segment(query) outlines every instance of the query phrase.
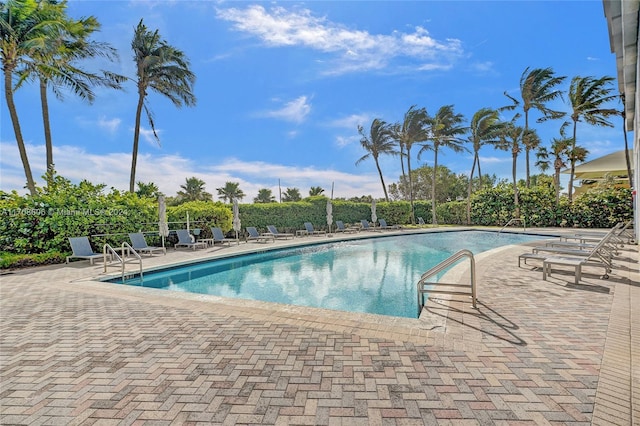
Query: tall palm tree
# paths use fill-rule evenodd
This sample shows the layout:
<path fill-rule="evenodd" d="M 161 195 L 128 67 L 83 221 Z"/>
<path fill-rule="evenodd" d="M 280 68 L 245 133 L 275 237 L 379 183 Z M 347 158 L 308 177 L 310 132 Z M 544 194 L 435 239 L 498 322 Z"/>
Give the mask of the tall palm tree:
<path fill-rule="evenodd" d="M 360 144 L 367 153 L 355 162 L 356 166 L 368 158 L 373 158 L 377 168 L 383 189 L 386 201 L 389 201 L 387 190 L 379 162 L 379 155 L 396 155 L 395 145 L 392 137 L 390 125 L 382 119 L 375 118 L 372 122 L 369 132 L 365 134 L 363 127 L 358 124 L 358 131 L 361 135 Z"/>
<path fill-rule="evenodd" d="M 514 194 L 514 201 L 515 211 L 514 218 L 519 218 L 520 216 L 519 197 L 517 185 L 517 158 L 522 149 L 522 140 L 524 132 L 524 128 L 520 126 L 516 126 L 514 122 L 512 121 L 506 124 L 502 137 L 502 140 L 500 144 L 500 148 L 511 151 L 512 157 L 512 179 Z"/>
<path fill-rule="evenodd" d="M 298 188 L 286 188 L 286 190 L 284 194 L 283 195 L 283 202 L 296 202 L 302 200 L 300 192 Z"/>
<path fill-rule="evenodd" d="M 571 81 L 569 92 L 569 100 L 571 107 L 571 118 L 573 121 L 573 131 L 572 150 L 576 149 L 577 134 L 577 124 L 582 121 L 594 126 L 614 127 L 612 123 L 608 120 L 609 117 L 619 115 L 618 111 L 608 104 L 617 98 L 617 94 L 613 94 L 613 77 L 607 76 L 598 78 L 591 76 L 584 77 L 576 76 Z M 569 200 L 572 201 L 573 183 L 575 172 L 576 156 L 574 155 L 570 160 L 570 176 L 568 190 Z"/>
<path fill-rule="evenodd" d="M 433 117 L 428 118 L 427 123 L 430 129 L 428 138 L 432 144 L 425 144 L 418 152 L 419 159 L 424 151 L 434 151 L 434 163 L 432 177 L 431 193 L 432 203 L 432 223 L 437 226 L 436 203 L 436 176 L 438 165 L 438 154 L 440 148 L 447 148 L 452 150 L 457 153 L 466 151 L 464 144 L 466 140 L 460 137 L 468 131 L 468 127 L 463 125 L 465 119 L 463 115 L 454 112 L 454 105 L 447 105 L 440 108 Z"/>
<path fill-rule="evenodd" d="M 240 184 L 236 182 L 231 182 L 227 181 L 229 182 L 225 182 L 225 186 L 220 188 L 216 188 L 219 198 L 225 202 L 229 202 L 231 203 L 234 199 L 241 200 L 245 197 L 244 193 L 239 187 Z"/>
<path fill-rule="evenodd" d="M 538 159 L 535 166 L 539 167 L 544 173 L 553 163 L 554 175 L 555 205 L 559 206 L 560 188 L 560 174 L 562 169 L 566 166 L 566 162 L 568 159 L 572 142 L 572 139 L 566 136 L 566 128 L 569 124 L 569 122 L 564 122 L 560 129 L 560 138 L 553 138 L 549 149 L 545 147 L 540 147 L 536 155 Z"/>
<path fill-rule="evenodd" d="M 271 203 L 276 202 L 275 197 L 272 193 L 271 189 L 265 188 L 263 188 L 258 191 L 258 195 L 254 198 L 253 202 L 256 203 Z"/>
<path fill-rule="evenodd" d="M 4 77 L 4 85 L 5 97 L 25 174 L 26 178 L 26 185 L 32 196 L 36 194 L 35 183 L 28 158 L 14 99 L 13 78 L 18 69 L 31 61 L 31 55 L 39 48 L 46 45 L 59 27 L 63 25 L 59 15 L 53 15 L 42 9 L 37 0 L 8 0 L 0 4 L 0 55 Z"/>
<path fill-rule="evenodd" d="M 324 190 L 322 187 L 316 186 L 312 186 L 309 191 L 309 196 L 318 196 L 323 194 Z"/>
<path fill-rule="evenodd" d="M 407 162 L 407 171 L 409 186 L 410 208 L 410 219 L 412 224 L 415 223 L 413 192 L 412 178 L 411 173 L 411 149 L 414 143 L 425 142 L 428 138 L 428 126 L 427 122 L 428 116 L 427 112 L 425 108 L 417 108 L 413 104 L 405 114 L 402 122 L 392 126 L 392 137 L 406 150 Z"/>
<path fill-rule="evenodd" d="M 477 164 L 478 172 L 478 180 L 481 187 L 482 185 L 482 178 L 479 153 L 481 147 L 488 144 L 496 146 L 500 143 L 500 137 L 504 128 L 504 123 L 499 120 L 499 111 L 489 108 L 482 108 L 473 115 L 469 129 L 469 141 L 473 147 L 474 157 L 471 171 L 469 179 L 467 199 L 467 224 L 471 223 L 470 214 L 473 176 Z"/>
<path fill-rule="evenodd" d="M 196 177 L 192 177 L 190 178 L 186 178 L 185 184 L 179 185 L 182 191 L 178 191 L 178 196 L 181 202 L 196 201 L 209 201 L 212 199 L 212 195 L 204 190 L 205 186 L 206 185 L 204 181 Z"/>
<path fill-rule="evenodd" d="M 45 138 L 47 171 L 53 168 L 53 150 L 47 94 L 47 89 L 51 88 L 56 97 L 61 100 L 64 98 L 62 88 L 69 89 L 82 99 L 92 103 L 96 96 L 90 88 L 98 86 L 122 89 L 121 84 L 126 78 L 111 72 L 102 70 L 101 74 L 92 73 L 79 68 L 75 63 L 79 60 L 100 57 L 110 60 L 118 59 L 117 51 L 106 43 L 98 42 L 90 39 L 91 35 L 100 29 L 100 25 L 96 18 L 91 16 L 77 20 L 68 18 L 65 14 L 66 2 L 56 3 L 51 0 L 39 2 L 42 12 L 58 19 L 62 24 L 51 36 L 49 41 L 35 49 L 30 55 L 33 60 L 25 65 L 20 71 L 20 79 L 17 88 L 26 80 L 37 80 L 39 85 Z"/>
<path fill-rule="evenodd" d="M 565 80 L 566 76 L 555 76 L 552 68 L 539 68 L 530 70 L 528 66 L 521 75 L 519 86 L 521 101 L 511 96 L 505 91 L 504 95 L 508 97 L 514 104 L 501 109 L 514 110 L 520 106 L 525 119 L 524 132 L 528 135 L 529 125 L 529 112 L 531 108 L 538 110 L 544 116 L 537 120 L 541 122 L 551 119 L 558 119 L 563 117 L 566 113 L 553 110 L 546 106 L 547 103 L 562 96 L 563 91 L 554 89 Z M 526 178 L 526 186 L 530 187 L 530 163 L 529 154 L 532 149 L 536 149 L 525 144 Z M 520 112 L 515 117 L 520 118 Z"/>
<path fill-rule="evenodd" d="M 140 21 L 135 30 L 131 46 L 134 53 L 137 75 L 138 102 L 136 110 L 130 182 L 130 192 L 134 191 L 135 177 L 140 129 L 140 121 L 143 107 L 145 111 L 155 138 L 159 141 L 155 128 L 153 117 L 146 101 L 149 88 L 171 100 L 176 107 L 196 105 L 196 98 L 193 92 L 193 86 L 195 82 L 195 75 L 190 69 L 189 61 L 183 52 L 170 45 L 162 39 L 158 31 L 151 31 Z"/>

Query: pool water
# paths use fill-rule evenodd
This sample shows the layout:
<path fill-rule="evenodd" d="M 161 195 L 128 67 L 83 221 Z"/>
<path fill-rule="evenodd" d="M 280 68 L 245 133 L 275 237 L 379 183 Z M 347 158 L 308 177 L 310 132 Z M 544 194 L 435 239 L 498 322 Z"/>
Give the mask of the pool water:
<path fill-rule="evenodd" d="M 128 280 L 123 284 L 163 289 L 288 304 L 405 317 L 416 317 L 416 283 L 423 273 L 464 247 L 475 254 L 501 246 L 539 240 L 543 236 L 476 231 L 456 231 L 394 236 L 334 242 L 239 256 L 146 273 L 141 281 L 139 277 Z"/>

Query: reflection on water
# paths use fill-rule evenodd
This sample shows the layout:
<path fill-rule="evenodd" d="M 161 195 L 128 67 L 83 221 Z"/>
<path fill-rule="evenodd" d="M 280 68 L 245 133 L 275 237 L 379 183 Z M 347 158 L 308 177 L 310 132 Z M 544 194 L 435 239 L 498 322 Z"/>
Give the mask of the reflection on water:
<path fill-rule="evenodd" d="M 415 317 L 415 285 L 421 274 L 464 247 L 476 253 L 504 245 L 532 241 L 542 237 L 475 231 L 463 231 L 399 236 L 353 241 L 346 241 L 249 255 L 146 274 L 142 283 L 134 279 L 127 284 L 236 298 L 252 299 L 297 305 L 319 307 L 350 311 L 409 317 Z"/>

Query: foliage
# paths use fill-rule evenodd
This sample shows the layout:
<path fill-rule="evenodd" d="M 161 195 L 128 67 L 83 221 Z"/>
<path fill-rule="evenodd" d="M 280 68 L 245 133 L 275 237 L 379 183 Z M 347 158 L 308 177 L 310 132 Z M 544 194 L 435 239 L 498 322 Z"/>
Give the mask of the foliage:
<path fill-rule="evenodd" d="M 322 187 L 318 186 L 312 186 L 309 191 L 309 196 L 318 196 L 323 194 L 324 190 Z"/>
<path fill-rule="evenodd" d="M 231 207 L 220 202 L 200 201 L 189 201 L 176 206 L 171 206 L 167 207 L 167 219 L 171 229 L 186 229 L 187 212 L 189 216 L 190 229 L 201 228 L 201 237 L 208 238 L 212 237 L 210 227 L 220 227 L 225 233 L 232 229 L 232 221 L 233 217 Z"/>
<path fill-rule="evenodd" d="M 272 193 L 272 190 L 267 188 L 263 188 L 258 191 L 258 195 L 254 198 L 253 202 L 256 203 L 271 203 L 276 202 L 275 197 Z"/>
<path fill-rule="evenodd" d="M 467 194 L 468 177 L 463 174 L 457 175 L 445 166 L 438 166 L 436 176 L 436 202 L 440 203 L 455 200 L 459 198 L 465 198 Z M 419 200 L 430 200 L 432 192 L 432 183 L 433 167 L 429 166 L 423 166 L 411 171 L 413 184 L 414 199 Z M 389 192 L 393 200 L 407 200 L 409 197 L 409 190 L 408 179 L 401 176 L 400 181 L 389 186 Z"/>
<path fill-rule="evenodd" d="M 61 263 L 65 261 L 66 257 L 65 255 L 57 251 L 50 251 L 52 252 L 33 254 L 17 254 L 5 252 L 0 252 L 0 269 L 7 269 L 31 267 L 35 266 Z"/>
<path fill-rule="evenodd" d="M 36 196 L 21 196 L 16 192 L 8 193 L 0 191 L 0 211 L 4 220 L 0 221 L 0 250 L 20 254 L 54 252 L 71 253 L 67 237 L 82 236 L 93 236 L 111 233 L 119 233 L 119 235 L 90 238 L 95 245 L 94 250 L 101 252 L 103 243 L 107 242 L 113 245 L 120 245 L 126 233 L 138 231 L 141 227 L 151 223 L 157 223 L 157 204 L 153 200 L 113 189 L 109 192 L 105 192 L 105 185 L 96 185 L 83 181 L 76 185 L 59 176 L 54 176 L 46 188 L 37 188 Z"/>
<path fill-rule="evenodd" d="M 283 194 L 282 197 L 282 201 L 285 202 L 296 202 L 301 200 L 301 196 L 300 192 L 298 188 L 286 188 L 286 190 Z"/>
<path fill-rule="evenodd" d="M 231 182 L 227 181 L 229 182 L 225 182 L 225 186 L 220 188 L 216 188 L 218 194 L 218 198 L 226 202 L 232 202 L 233 199 L 242 200 L 245 196 L 244 192 L 240 188 L 238 182 Z"/>
<path fill-rule="evenodd" d="M 156 184 L 152 182 L 146 183 L 139 181 L 137 184 L 138 188 L 135 193 L 141 198 L 150 198 L 155 200 L 162 194 Z"/>
<path fill-rule="evenodd" d="M 209 201 L 212 199 L 212 195 L 204 190 L 205 186 L 205 182 L 197 177 L 190 177 L 192 178 L 187 178 L 184 184 L 180 185 L 181 191 L 178 191 L 177 196 L 177 202 L 180 204 L 185 202 L 196 201 Z"/>

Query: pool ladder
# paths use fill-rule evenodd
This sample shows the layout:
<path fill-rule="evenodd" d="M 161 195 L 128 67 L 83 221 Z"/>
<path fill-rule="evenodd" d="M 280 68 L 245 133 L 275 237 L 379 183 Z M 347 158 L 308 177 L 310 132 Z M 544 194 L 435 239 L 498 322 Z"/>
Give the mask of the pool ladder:
<path fill-rule="evenodd" d="M 104 244 L 103 249 L 103 257 L 104 271 L 106 274 L 108 266 L 121 266 L 121 276 L 123 283 L 125 280 L 125 269 L 126 263 L 138 261 L 139 265 L 139 274 L 141 281 L 143 276 L 142 267 L 142 258 L 135 250 L 132 246 L 125 242 L 123 242 L 120 251 L 121 255 L 119 255 L 113 247 L 107 243 Z M 116 265 L 108 264 L 107 261 L 107 256 L 116 260 Z M 132 259 L 129 255 L 133 255 Z"/>
<path fill-rule="evenodd" d="M 473 308 L 477 308 L 476 285 L 475 260 L 472 252 L 466 249 L 457 252 L 422 275 L 417 284 L 418 318 L 425 303 L 425 294 L 443 294 L 467 296 L 471 296 Z M 470 259 L 470 284 L 457 284 L 434 282 L 428 281 L 428 279 L 453 265 L 465 257 Z M 460 288 L 467 288 L 471 291 L 466 291 L 456 290 Z"/>

